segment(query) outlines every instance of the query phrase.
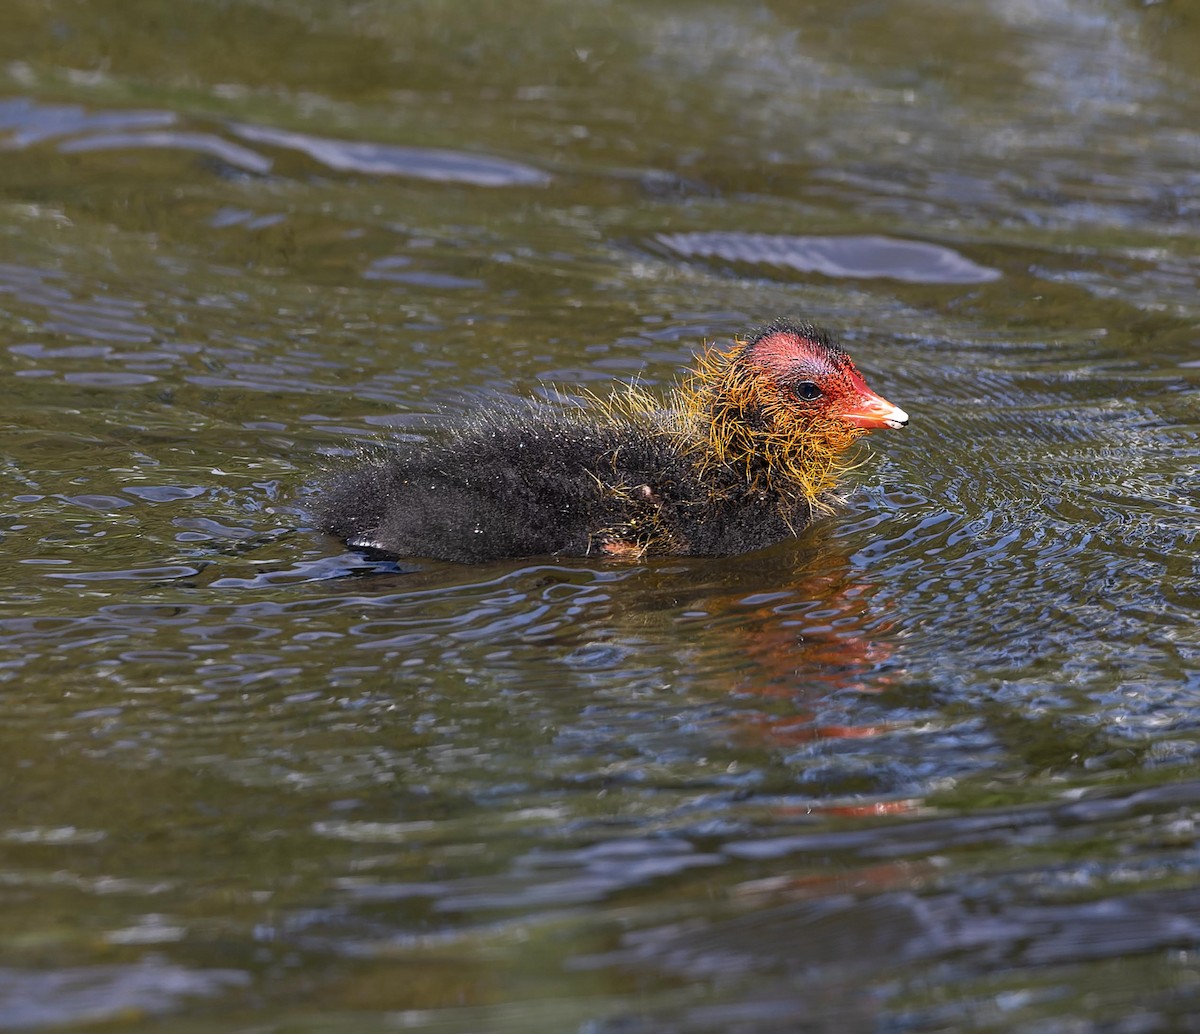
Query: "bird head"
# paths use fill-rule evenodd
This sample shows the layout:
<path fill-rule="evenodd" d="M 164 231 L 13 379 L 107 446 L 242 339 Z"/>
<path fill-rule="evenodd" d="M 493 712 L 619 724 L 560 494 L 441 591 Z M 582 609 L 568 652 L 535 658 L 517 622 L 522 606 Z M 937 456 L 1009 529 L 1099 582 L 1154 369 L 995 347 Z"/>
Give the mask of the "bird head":
<path fill-rule="evenodd" d="M 696 373 L 683 385 L 680 397 L 706 467 L 719 466 L 744 478 L 748 488 L 798 492 L 816 506 L 850 464 L 843 459 L 846 450 L 871 429 L 905 427 L 908 414 L 870 389 L 849 355 L 831 341 L 825 333 L 810 324 L 779 319 L 727 351 L 714 350 L 701 357 Z"/>
<path fill-rule="evenodd" d="M 777 420 L 814 423 L 823 420 L 837 420 L 862 431 L 883 428 L 898 428 L 907 425 L 909 415 L 870 389 L 849 355 L 833 343 L 824 332 L 809 324 L 780 320 L 761 331 L 743 345 L 735 361 L 746 368 L 761 398 L 759 403 Z"/>

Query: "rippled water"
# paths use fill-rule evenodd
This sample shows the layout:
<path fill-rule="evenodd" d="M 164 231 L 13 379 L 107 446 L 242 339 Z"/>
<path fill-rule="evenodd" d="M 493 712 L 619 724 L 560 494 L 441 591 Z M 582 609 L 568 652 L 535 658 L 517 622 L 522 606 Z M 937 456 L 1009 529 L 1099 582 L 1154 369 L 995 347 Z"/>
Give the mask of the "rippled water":
<path fill-rule="evenodd" d="M 532 1 L 488 4 L 13 0 L 0 15 L 0 308 L 3 446 L 0 773 L 0 1028 L 514 1031 L 1193 1030 L 1200 997 L 1197 457 L 1200 22 L 1185 3 L 739 4 Z M 748 557 L 602 564 L 545 558 L 483 567 L 367 561 L 310 531 L 304 509 L 313 473 L 375 434 L 416 435 L 490 400 L 632 378 L 661 389 L 700 346 L 787 311 L 836 329 L 874 386 L 913 415 L 907 430 L 879 433 L 840 510 L 796 540 Z"/>

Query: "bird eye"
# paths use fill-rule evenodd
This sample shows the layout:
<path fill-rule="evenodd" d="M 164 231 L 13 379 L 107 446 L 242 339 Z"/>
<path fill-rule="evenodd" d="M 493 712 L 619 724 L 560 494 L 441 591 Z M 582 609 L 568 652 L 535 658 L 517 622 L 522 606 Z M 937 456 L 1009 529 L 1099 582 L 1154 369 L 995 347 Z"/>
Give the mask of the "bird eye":
<path fill-rule="evenodd" d="M 801 399 L 805 401 L 812 401 L 820 397 L 823 393 L 819 386 L 815 383 L 811 381 L 803 381 L 796 385 L 795 390 L 796 395 Z"/>

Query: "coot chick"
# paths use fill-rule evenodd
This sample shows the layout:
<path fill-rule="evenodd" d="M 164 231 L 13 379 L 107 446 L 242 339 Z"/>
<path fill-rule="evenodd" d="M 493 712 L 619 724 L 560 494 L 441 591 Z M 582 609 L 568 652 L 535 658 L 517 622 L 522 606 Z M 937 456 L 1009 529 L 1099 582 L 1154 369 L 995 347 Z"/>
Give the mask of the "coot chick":
<path fill-rule="evenodd" d="M 752 551 L 796 534 L 818 513 L 827 510 L 839 475 L 849 468 L 846 450 L 870 429 L 905 426 L 907 414 L 869 389 L 849 356 L 812 324 L 781 318 L 726 350 L 710 349 L 664 402 L 634 386 L 624 386 L 605 398 L 590 396 L 582 408 L 559 408 L 530 402 L 482 412 L 448 436 L 417 444 L 395 445 L 323 480 L 315 508 L 316 526 L 353 547 L 402 556 L 470 562 L 554 554 L 563 556 L 726 555 Z"/>

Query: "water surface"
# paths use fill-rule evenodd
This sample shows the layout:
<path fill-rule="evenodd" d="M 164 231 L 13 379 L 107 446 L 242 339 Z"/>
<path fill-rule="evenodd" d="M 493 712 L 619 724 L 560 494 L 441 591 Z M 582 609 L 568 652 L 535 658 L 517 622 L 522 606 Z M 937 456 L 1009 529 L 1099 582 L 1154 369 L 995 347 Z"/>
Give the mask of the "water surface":
<path fill-rule="evenodd" d="M 1200 988 L 1197 427 L 1198 22 L 1187 5 L 1054 2 L 736 4 L 575 2 L 360 4 L 14 0 L 0 17 L 0 322 L 3 438 L 0 774 L 0 1028 L 331 1031 L 1171 1030 L 1192 1024 Z M 415 435 L 492 400 L 630 379 L 663 389 L 700 346 L 789 312 L 836 330 L 876 389 L 912 414 L 907 430 L 879 433 L 839 512 L 792 541 L 751 557 L 615 563 L 540 558 L 481 567 L 367 561 L 311 531 L 303 509 L 312 473 L 376 434 Z"/>

